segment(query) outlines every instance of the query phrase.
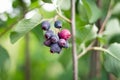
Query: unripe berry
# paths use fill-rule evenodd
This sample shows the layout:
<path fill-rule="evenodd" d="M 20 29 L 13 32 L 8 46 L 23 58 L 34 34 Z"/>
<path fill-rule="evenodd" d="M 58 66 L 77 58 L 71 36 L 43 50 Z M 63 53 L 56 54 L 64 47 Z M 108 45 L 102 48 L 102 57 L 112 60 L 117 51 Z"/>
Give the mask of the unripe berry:
<path fill-rule="evenodd" d="M 60 53 L 62 48 L 57 44 L 59 43 L 54 43 L 56 44 L 52 44 L 50 48 L 50 52 L 53 53 Z"/>
<path fill-rule="evenodd" d="M 56 20 L 54 24 L 55 28 L 62 28 L 62 24 L 61 21 L 57 20 L 57 22 Z"/>
<path fill-rule="evenodd" d="M 64 29 L 58 33 L 59 38 L 67 40 L 71 37 L 71 34 L 69 30 L 65 29 Z"/>
<path fill-rule="evenodd" d="M 47 21 L 43 21 L 41 24 L 42 29 L 47 31 L 47 29 L 48 31 L 50 27 L 50 23 Z"/>

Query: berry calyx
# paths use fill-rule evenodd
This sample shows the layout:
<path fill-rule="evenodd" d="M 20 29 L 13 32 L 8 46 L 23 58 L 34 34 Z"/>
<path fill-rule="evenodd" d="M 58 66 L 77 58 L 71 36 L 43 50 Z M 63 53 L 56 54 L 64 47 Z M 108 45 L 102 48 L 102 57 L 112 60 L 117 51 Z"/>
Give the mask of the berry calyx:
<path fill-rule="evenodd" d="M 62 28 L 62 22 L 58 20 L 57 21 L 56 20 L 54 24 L 55 28 Z"/>
<path fill-rule="evenodd" d="M 58 33 L 59 38 L 62 39 L 68 40 L 71 36 L 71 34 L 69 30 L 65 29 L 64 29 Z"/>
<path fill-rule="evenodd" d="M 50 27 L 50 23 L 47 21 L 43 21 L 41 24 L 42 29 L 47 31 L 47 29 L 48 31 Z"/>

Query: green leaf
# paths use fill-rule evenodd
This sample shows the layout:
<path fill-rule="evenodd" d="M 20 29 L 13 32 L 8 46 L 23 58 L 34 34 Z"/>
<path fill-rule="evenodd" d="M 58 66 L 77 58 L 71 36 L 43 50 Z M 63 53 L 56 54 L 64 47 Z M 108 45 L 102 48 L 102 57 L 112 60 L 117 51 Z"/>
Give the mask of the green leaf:
<path fill-rule="evenodd" d="M 119 41 L 120 28 L 119 20 L 116 18 L 112 18 L 114 19 L 109 20 L 107 24 L 106 25 L 105 31 L 102 33 L 106 36 L 104 36 L 107 42 L 108 40 L 108 43 L 112 43 L 116 41 L 119 42 L 118 39 Z M 114 28 L 113 29 L 113 27 L 114 27 Z M 117 38 L 117 36 L 118 36 L 118 37 Z"/>
<path fill-rule="evenodd" d="M 44 41 L 43 38 L 44 40 L 43 33 L 43 32 L 40 26 L 39 25 L 32 30 L 32 31 L 36 37 L 37 37 L 39 41 L 43 42 Z"/>
<path fill-rule="evenodd" d="M 44 1 L 46 3 L 51 3 L 51 0 L 41 0 Z"/>
<path fill-rule="evenodd" d="M 9 57 L 7 50 L 5 49 L 0 45 L 0 66 L 1 68 Z"/>
<path fill-rule="evenodd" d="M 116 34 L 112 36 L 111 36 L 109 40 L 109 44 L 117 42 L 118 43 L 120 43 L 120 34 Z"/>
<path fill-rule="evenodd" d="M 113 73 L 116 77 L 120 77 L 120 61 L 118 59 L 120 59 L 120 44 L 116 43 L 111 44 L 110 47 L 108 48 L 108 50 L 111 54 L 114 55 L 115 57 L 112 56 L 108 54 L 105 54 L 105 63 L 104 63 L 105 68 L 109 72 Z M 115 58 L 115 57 L 117 57 Z M 117 58 L 117 59 L 116 58 Z"/>
<path fill-rule="evenodd" d="M 65 10 L 69 10 L 70 8 L 70 0 L 57 0 L 56 4 L 61 8 L 59 9 Z"/>
<path fill-rule="evenodd" d="M 104 32 L 105 35 L 110 36 L 114 35 L 115 34 L 120 33 L 120 27 L 119 20 L 115 18 L 110 20 L 109 20 L 107 24 L 106 23 L 106 28 Z M 113 27 L 114 27 L 114 28 L 113 29 Z"/>
<path fill-rule="evenodd" d="M 80 43 L 84 43 L 85 42 L 93 39 L 96 38 L 98 29 L 97 28 L 95 25 L 85 25 L 84 27 L 80 27 L 78 28 L 77 26 L 78 30 L 77 28 L 77 33 L 76 37 L 78 42 Z"/>
<path fill-rule="evenodd" d="M 119 15 L 120 13 L 120 8 L 119 10 L 120 4 L 120 2 L 118 2 L 113 9 L 113 14 L 115 15 Z"/>
<path fill-rule="evenodd" d="M 27 33 L 37 26 L 37 25 L 41 23 L 42 18 L 40 14 L 36 13 L 32 18 L 28 19 L 24 19 L 20 21 L 15 25 L 15 29 L 11 32 L 10 37 L 11 43 L 14 43 Z"/>
<path fill-rule="evenodd" d="M 84 8 L 85 8 L 88 18 L 90 23 L 93 23 L 98 20 L 101 16 L 101 12 L 99 8 L 97 6 L 95 2 L 96 1 L 88 0 L 82 0 Z"/>
<path fill-rule="evenodd" d="M 29 10 L 34 9 L 39 7 L 40 8 L 41 7 L 38 1 L 34 1 L 34 3 L 33 1 L 29 7 Z"/>

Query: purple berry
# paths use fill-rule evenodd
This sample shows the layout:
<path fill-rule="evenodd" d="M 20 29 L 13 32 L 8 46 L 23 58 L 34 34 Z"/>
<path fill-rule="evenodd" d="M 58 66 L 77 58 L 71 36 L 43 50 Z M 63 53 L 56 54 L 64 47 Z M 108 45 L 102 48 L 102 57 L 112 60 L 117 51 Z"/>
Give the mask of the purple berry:
<path fill-rule="evenodd" d="M 43 21 L 41 24 L 43 30 L 47 30 L 45 31 L 49 30 L 50 26 L 50 23 L 47 21 Z"/>
<path fill-rule="evenodd" d="M 64 47 L 66 44 L 66 40 L 64 39 L 59 39 L 58 44 L 62 47 Z"/>
<path fill-rule="evenodd" d="M 45 41 L 44 40 L 44 45 L 50 47 L 50 46 L 52 43 L 50 39 L 49 39 Z"/>
<path fill-rule="evenodd" d="M 63 47 L 64 48 L 68 48 L 69 46 L 69 44 L 67 40 L 66 43 Z"/>
<path fill-rule="evenodd" d="M 51 38 L 51 42 L 55 43 L 58 42 L 59 38 L 57 35 L 53 35 Z"/>
<path fill-rule="evenodd" d="M 62 28 L 62 24 L 61 21 L 57 20 L 57 22 L 56 20 L 54 24 L 55 28 Z"/>
<path fill-rule="evenodd" d="M 52 53 L 60 53 L 62 48 L 57 44 L 59 43 L 54 43 L 56 44 L 51 44 L 50 51 Z"/>
<path fill-rule="evenodd" d="M 52 35 L 54 35 L 53 31 L 51 30 L 50 30 L 45 33 L 45 37 L 46 39 L 50 39 Z"/>

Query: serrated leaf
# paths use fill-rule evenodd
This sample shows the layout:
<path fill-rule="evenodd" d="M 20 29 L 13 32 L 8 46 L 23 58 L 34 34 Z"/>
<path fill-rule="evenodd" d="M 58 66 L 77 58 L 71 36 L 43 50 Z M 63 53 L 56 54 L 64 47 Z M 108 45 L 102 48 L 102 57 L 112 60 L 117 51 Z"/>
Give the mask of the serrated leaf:
<path fill-rule="evenodd" d="M 84 27 L 80 27 L 77 29 L 77 33 L 76 37 L 78 42 L 81 43 L 91 40 L 95 38 L 96 38 L 98 29 L 97 28 L 95 25 L 85 25 Z"/>
<path fill-rule="evenodd" d="M 111 54 L 114 55 L 115 57 L 112 56 L 108 54 L 105 54 L 105 63 L 104 63 L 105 68 L 109 72 L 113 73 L 116 77 L 120 77 L 120 61 L 118 59 L 120 59 L 120 44 L 116 43 L 111 44 L 110 47 L 108 48 L 108 50 Z M 115 58 L 115 57 L 117 57 Z M 117 59 L 116 58 L 117 58 Z"/>
<path fill-rule="evenodd" d="M 28 19 L 23 19 L 20 21 L 15 25 L 15 29 L 11 32 L 10 37 L 11 43 L 15 43 L 16 41 L 22 37 L 27 33 L 37 26 L 37 25 L 41 23 L 42 18 L 40 14 L 36 13 L 32 18 Z"/>

